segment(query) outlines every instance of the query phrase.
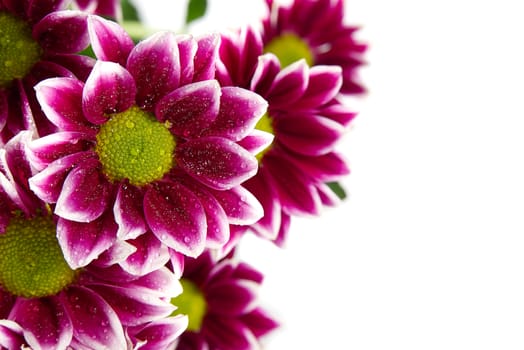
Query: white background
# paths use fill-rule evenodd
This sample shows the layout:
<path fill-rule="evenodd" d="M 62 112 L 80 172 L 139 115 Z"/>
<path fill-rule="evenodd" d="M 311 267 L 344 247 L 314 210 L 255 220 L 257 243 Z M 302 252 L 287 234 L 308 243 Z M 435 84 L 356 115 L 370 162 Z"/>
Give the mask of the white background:
<path fill-rule="evenodd" d="M 360 73 L 370 93 L 354 105 L 359 114 L 340 147 L 351 165 L 352 175 L 343 183 L 351 197 L 340 207 L 326 211 L 320 219 L 294 220 L 287 248 L 280 250 L 251 236 L 241 242 L 241 256 L 267 274 L 261 301 L 282 320 L 284 327 L 264 342 L 267 350 L 299 349 L 404 350 L 524 349 L 524 15 L 518 0 L 438 0 L 347 0 L 347 23 L 361 25 L 359 38 L 370 45 L 366 58 L 369 63 Z M 253 12 L 261 8 L 256 0 L 212 0 L 212 12 L 204 25 L 216 29 L 249 21 Z M 178 10 L 166 11 L 165 4 L 176 1 L 147 0 L 149 21 L 159 27 L 180 28 L 174 23 L 184 16 Z"/>

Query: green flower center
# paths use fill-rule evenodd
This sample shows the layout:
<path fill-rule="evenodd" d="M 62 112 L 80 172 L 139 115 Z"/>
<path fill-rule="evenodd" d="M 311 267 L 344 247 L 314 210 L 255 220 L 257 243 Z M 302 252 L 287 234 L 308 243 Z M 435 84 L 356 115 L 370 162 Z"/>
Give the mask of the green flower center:
<path fill-rule="evenodd" d="M 271 134 L 274 135 L 274 129 L 272 124 L 272 120 L 268 114 L 267 112 L 266 112 L 257 123 L 255 127 L 257 129 Z M 259 163 L 263 160 L 262 159 L 267 152 L 271 149 L 271 144 L 257 154 L 256 157 Z"/>
<path fill-rule="evenodd" d="M 71 269 L 65 260 L 61 249 L 56 238 L 56 227 L 51 216 L 40 216 L 30 219 L 26 219 L 20 216 L 16 216 L 10 220 L 5 233 L 0 235 L 0 283 L 3 288 L 14 295 L 29 298 L 35 298 L 53 295 L 62 290 L 74 281 L 77 273 Z"/>
<path fill-rule="evenodd" d="M 97 137 L 96 151 L 103 166 L 103 170 L 110 180 L 117 181 L 127 178 L 131 184 L 141 186 L 163 177 L 172 167 L 174 162 L 173 155 L 176 144 L 175 138 L 168 129 L 167 123 L 161 123 L 150 113 L 135 106 L 121 113 L 112 114 L 110 119 L 102 125 Z"/>
<path fill-rule="evenodd" d="M 274 53 L 278 58 L 282 68 L 286 67 L 291 64 L 301 59 L 305 59 L 309 66 L 313 65 L 313 56 L 309 45 L 299 37 L 290 33 L 278 36 L 273 39 L 265 46 L 264 51 L 266 53 Z"/>
<path fill-rule="evenodd" d="M 38 43 L 33 39 L 31 27 L 21 19 L 17 18 L 6 12 L 0 12 L 0 87 L 8 86 L 14 79 L 24 78 L 31 69 L 35 63 L 39 61 L 42 54 L 42 50 Z"/>
<path fill-rule="evenodd" d="M 207 310 L 207 304 L 203 294 L 196 284 L 184 278 L 180 280 L 183 290 L 183 291 L 180 295 L 172 299 L 170 302 L 178 308 L 173 313 L 173 315 L 183 314 L 188 316 L 188 330 L 190 331 L 197 332 L 201 330 L 202 322 Z"/>

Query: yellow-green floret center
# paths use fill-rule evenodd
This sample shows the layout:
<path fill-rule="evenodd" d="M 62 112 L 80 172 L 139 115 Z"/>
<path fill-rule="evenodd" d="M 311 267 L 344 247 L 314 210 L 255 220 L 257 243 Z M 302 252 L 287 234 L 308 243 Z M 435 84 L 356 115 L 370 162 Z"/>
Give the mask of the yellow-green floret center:
<path fill-rule="evenodd" d="M 171 300 L 172 304 L 177 307 L 173 314 L 174 315 L 182 314 L 188 316 L 188 330 L 190 331 L 197 332 L 201 330 L 202 322 L 207 310 L 207 304 L 204 295 L 196 284 L 189 280 L 183 278 L 180 280 L 183 290 L 182 294 Z"/>
<path fill-rule="evenodd" d="M 29 220 L 18 215 L 10 220 L 5 233 L 0 235 L 0 283 L 3 289 L 15 295 L 30 298 L 38 298 L 56 294 L 73 282 L 77 274 L 66 262 L 56 237 L 56 226 L 50 216 L 38 216 Z"/>
<path fill-rule="evenodd" d="M 274 135 L 274 129 L 272 124 L 272 120 L 268 113 L 266 112 L 257 123 L 255 127 L 257 129 L 271 134 Z M 256 157 L 259 163 L 263 160 L 262 159 L 267 152 L 271 149 L 271 144 L 257 154 L 256 153 Z"/>
<path fill-rule="evenodd" d="M 6 12 L 0 12 L 0 87 L 4 87 L 8 85 L 15 79 L 23 78 L 31 69 L 35 63 L 39 61 L 42 54 L 42 50 L 38 43 L 33 39 L 31 28 L 26 22 Z"/>
<path fill-rule="evenodd" d="M 97 137 L 96 151 L 102 164 L 104 173 L 111 181 L 117 181 L 128 179 L 131 184 L 139 186 L 144 185 L 161 178 L 173 167 L 173 155 L 176 144 L 175 139 L 165 123 L 161 123 L 150 113 L 134 106 L 123 112 L 112 114 L 107 122 L 102 125 Z"/>
<path fill-rule="evenodd" d="M 313 65 L 313 56 L 309 45 L 302 39 L 296 35 L 288 33 L 278 36 L 273 39 L 265 46 L 264 51 L 266 53 L 274 53 L 278 58 L 282 68 L 286 67 L 291 64 L 301 59 L 305 59 L 308 65 Z"/>

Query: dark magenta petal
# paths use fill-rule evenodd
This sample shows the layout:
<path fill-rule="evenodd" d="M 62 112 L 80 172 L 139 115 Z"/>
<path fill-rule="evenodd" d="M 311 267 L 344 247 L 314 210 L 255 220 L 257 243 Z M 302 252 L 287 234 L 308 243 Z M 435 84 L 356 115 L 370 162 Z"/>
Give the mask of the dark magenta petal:
<path fill-rule="evenodd" d="M 146 220 L 149 226 L 158 239 L 169 247 L 178 251 L 185 255 L 196 257 L 203 251 L 205 244 L 205 237 L 207 228 L 205 212 L 198 198 L 190 191 L 185 187 L 177 183 L 163 183 L 156 184 L 147 190 L 144 197 L 144 212 Z"/>
<path fill-rule="evenodd" d="M 136 287 L 144 288 L 148 289 L 147 293 L 155 293 L 158 295 L 167 296 L 171 297 L 176 296 L 182 293 L 182 288 L 179 282 L 177 277 L 166 267 L 162 267 L 148 274 L 135 279 L 131 282 L 130 282 L 134 289 Z"/>
<path fill-rule="evenodd" d="M 217 349 L 253 350 L 260 347 L 256 339 L 250 330 L 239 320 L 235 318 L 230 318 L 214 316 L 211 316 L 207 318 L 205 325 L 206 329 L 206 337 L 211 346 L 210 348 Z"/>
<path fill-rule="evenodd" d="M 174 34 L 169 32 L 159 32 L 137 44 L 130 54 L 127 63 L 127 68 L 134 78 L 137 86 L 137 105 L 151 111 L 158 100 L 172 91 L 179 86 L 181 69 L 180 65 L 178 47 Z"/>
<path fill-rule="evenodd" d="M 187 316 L 181 315 L 176 316 L 154 321 L 147 324 L 129 329 L 128 331 L 137 343 L 144 343 L 138 348 L 142 350 L 172 349 L 176 341 L 186 329 L 188 324 L 188 320 Z"/>
<path fill-rule="evenodd" d="M 284 248 L 287 241 L 287 237 L 288 235 L 291 222 L 291 217 L 290 215 L 285 213 L 286 212 L 282 212 L 281 218 L 282 217 L 279 231 L 277 237 L 273 242 L 275 245 L 281 248 Z"/>
<path fill-rule="evenodd" d="M 216 137 L 205 137 L 197 139 L 193 139 L 176 147 L 176 156 L 177 164 L 189 174 L 199 181 L 212 188 L 222 190 L 231 188 L 240 184 L 255 174 L 258 167 L 258 162 L 254 156 L 234 142 L 224 138 Z"/>
<path fill-rule="evenodd" d="M 89 34 L 92 48 L 96 56 L 99 60 L 115 62 L 125 67 L 129 54 L 134 46 L 132 39 L 122 27 L 114 21 L 110 21 L 98 16 L 89 16 L 87 21 Z"/>
<path fill-rule="evenodd" d="M 279 327 L 280 325 L 276 320 L 269 315 L 266 311 L 261 308 L 257 308 L 249 313 L 242 316 L 241 318 L 244 324 L 246 324 L 254 335 L 258 338 L 263 336 Z"/>
<path fill-rule="evenodd" d="M 3 91 L 0 91 L 0 130 L 1 132 L 4 128 L 6 124 L 8 117 L 9 110 L 8 99 L 7 95 L 5 90 L 1 90 Z"/>
<path fill-rule="evenodd" d="M 92 144 L 86 134 L 79 132 L 67 132 L 57 132 L 34 140 L 28 143 L 27 151 L 28 157 L 33 167 L 37 169 L 43 169 L 53 162 L 68 155 L 84 151 L 88 149 Z"/>
<path fill-rule="evenodd" d="M 267 155 L 264 159 L 264 163 L 272 177 L 274 183 L 282 206 L 286 212 L 293 215 L 318 214 L 321 206 L 320 199 L 316 190 L 310 179 L 306 178 L 306 174 L 300 173 L 296 168 L 289 165 L 289 162 L 277 157 Z"/>
<path fill-rule="evenodd" d="M 64 254 L 64 258 L 72 268 L 77 268 L 85 266 L 95 259 L 101 254 L 112 246 L 116 240 L 116 224 L 110 215 L 105 215 L 94 221 L 87 223 L 81 223 L 59 218 L 57 225 L 57 238 Z"/>
<path fill-rule="evenodd" d="M 194 71 L 193 80 L 194 82 L 199 81 L 214 79 L 215 73 L 215 62 L 217 57 L 218 51 L 219 36 L 216 34 L 208 34 L 195 39 L 197 40 L 197 51 L 194 58 Z"/>
<path fill-rule="evenodd" d="M 136 247 L 126 241 L 118 240 L 113 243 L 113 245 L 103 252 L 92 264 L 102 268 L 108 268 L 115 264 L 119 264 L 123 262 L 132 254 L 136 252 Z"/>
<path fill-rule="evenodd" d="M 102 124 L 108 120 L 109 114 L 123 112 L 133 105 L 135 101 L 136 87 L 133 77 L 128 71 L 119 64 L 111 62 L 97 61 L 92 72 L 87 80 L 83 91 L 82 100 L 83 110 L 86 118 L 94 124 Z"/>
<path fill-rule="evenodd" d="M 194 73 L 194 58 L 198 48 L 198 45 L 195 39 L 190 35 L 177 35 L 176 39 L 178 44 L 180 65 L 181 69 L 180 74 L 180 81 L 179 85 L 183 86 L 192 82 Z"/>
<path fill-rule="evenodd" d="M 66 8 L 69 1 L 67 0 L 46 0 L 30 1 L 24 0 L 22 1 L 18 0 L 14 0 L 19 3 L 24 3 L 26 7 L 26 15 L 32 22 L 36 22 L 46 15 L 53 12 Z"/>
<path fill-rule="evenodd" d="M 121 182 L 119 186 L 113 210 L 114 212 L 115 220 L 119 226 L 118 231 L 118 237 L 121 239 L 133 239 L 146 232 L 147 228 L 144 217 L 142 205 L 143 201 L 143 193 L 136 187 L 125 182 Z"/>
<path fill-rule="evenodd" d="M 31 178 L 29 180 L 29 184 L 32 191 L 42 200 L 48 203 L 56 203 L 59 197 L 66 177 L 70 170 L 78 164 L 88 159 L 93 159 L 93 152 L 82 152 L 66 156 L 55 161 L 50 164 L 43 171 L 39 172 Z"/>
<path fill-rule="evenodd" d="M 292 104 L 300 98 L 307 89 L 309 80 L 308 67 L 304 60 L 299 61 L 294 63 L 285 68 L 278 73 L 274 80 L 271 88 L 268 92 L 266 97 L 270 103 L 272 107 L 287 106 Z"/>
<path fill-rule="evenodd" d="M 194 138 L 200 136 L 203 130 L 209 126 L 215 119 L 218 116 L 221 91 L 217 81 L 213 80 L 209 80 L 190 84 L 181 87 L 175 90 L 164 97 L 157 103 L 155 113 L 158 119 L 162 121 L 168 120 L 172 126 L 171 129 L 173 133 L 184 138 Z"/>
<path fill-rule="evenodd" d="M 102 16 L 111 18 L 115 20 L 120 23 L 122 20 L 122 7 L 119 0 L 99 0 L 95 1 L 91 0 L 75 0 L 76 5 L 83 11 L 85 11 Z"/>
<path fill-rule="evenodd" d="M 153 294 L 148 293 L 148 289 L 126 286 L 120 286 L 101 284 L 90 284 L 89 288 L 94 291 L 104 299 L 111 307 L 114 310 L 123 326 L 133 326 L 143 324 L 169 316 L 176 308 L 168 301 L 164 301 Z"/>
<path fill-rule="evenodd" d="M 35 349 L 65 349 L 71 341 L 73 333 L 71 323 L 62 305 L 58 301 L 53 298 L 31 298 L 33 299 L 18 298 L 9 316 L 10 319 L 18 323 L 24 330 L 24 336 L 29 346 Z"/>
<path fill-rule="evenodd" d="M 4 349 L 22 349 L 25 342 L 24 340 L 22 327 L 15 322 L 10 320 L 4 319 L 0 319 L 0 348 Z"/>
<path fill-rule="evenodd" d="M 258 62 L 255 69 L 250 85 L 250 90 L 255 91 L 267 99 L 268 92 L 271 88 L 274 80 L 277 75 L 281 69 L 278 59 L 275 55 L 271 54 L 264 54 L 258 58 Z"/>
<path fill-rule="evenodd" d="M 252 225 L 259 235 L 271 240 L 276 238 L 280 226 L 281 218 L 281 206 L 279 200 L 278 195 L 275 191 L 275 187 L 271 175 L 267 173 L 266 167 L 261 167 L 258 174 L 254 177 L 245 182 L 244 186 L 251 192 L 262 205 L 264 214 L 261 219 Z"/>
<path fill-rule="evenodd" d="M 314 185 L 316 188 L 321 201 L 323 206 L 335 206 L 341 203 L 341 199 L 335 194 L 327 184 L 322 183 L 318 183 Z"/>
<path fill-rule="evenodd" d="M 339 93 L 342 82 L 341 68 L 337 66 L 314 66 L 309 71 L 309 84 L 306 91 L 298 103 L 302 109 L 313 108 L 320 106 L 334 98 Z"/>
<path fill-rule="evenodd" d="M 264 215 L 262 207 L 256 198 L 247 190 L 241 186 L 237 186 L 228 190 L 222 191 L 210 190 L 218 201 L 219 201 L 227 216 L 229 221 L 229 223 L 239 225 L 249 225 L 259 220 Z"/>
<path fill-rule="evenodd" d="M 168 248 L 159 241 L 156 236 L 149 232 L 150 233 L 144 234 L 133 240 L 127 241 L 137 250 L 129 255 L 124 261 L 120 263 L 123 269 L 132 274 L 137 275 L 144 275 L 162 267 L 169 261 L 170 257 Z"/>
<path fill-rule="evenodd" d="M 258 121 L 266 111 L 267 107 L 267 102 L 259 95 L 251 91 L 236 87 L 225 87 L 221 89 L 222 93 L 220 97 L 220 108 L 215 121 L 204 134 L 208 136 L 216 136 L 225 137 L 234 141 L 240 140 L 248 135 L 253 129 Z"/>
<path fill-rule="evenodd" d="M 275 138 L 273 134 L 256 129 L 254 129 L 251 133 L 242 139 L 237 142 L 239 145 L 247 150 L 251 153 L 255 155 L 268 147 L 272 143 Z"/>
<path fill-rule="evenodd" d="M 44 113 L 48 119 L 62 130 L 67 131 L 78 131 L 90 134 L 95 136 L 95 131 L 90 124 L 84 117 L 82 109 L 82 92 L 84 85 L 81 81 L 73 78 L 53 78 L 42 81 L 35 86 L 36 96 Z"/>
<path fill-rule="evenodd" d="M 51 58 L 53 62 L 62 67 L 66 67 L 69 71 L 73 73 L 75 77 L 82 81 L 85 81 L 89 75 L 96 62 L 94 58 L 82 55 L 74 54 L 53 54 L 52 58 Z M 57 76 L 56 74 L 53 76 Z"/>
<path fill-rule="evenodd" d="M 61 302 L 65 305 L 67 313 L 70 317 L 73 325 L 73 333 L 75 340 L 87 348 L 102 349 L 127 349 L 127 346 L 122 325 L 116 313 L 102 297 L 94 292 L 84 287 L 76 286 L 72 286 L 60 295 Z"/>
<path fill-rule="evenodd" d="M 210 314 L 211 313 L 219 314 L 227 316 L 237 316 L 251 311 L 255 306 L 257 298 L 257 294 L 258 284 L 251 281 L 241 280 L 235 280 L 233 281 L 223 281 L 209 285 L 206 289 L 206 299 Z"/>
<path fill-rule="evenodd" d="M 90 222 L 100 217 L 106 209 L 108 205 L 110 193 L 110 184 L 100 172 L 98 160 L 90 160 L 78 165 L 72 170 L 68 174 L 64 182 L 62 190 L 56 204 L 55 213 L 60 216 L 66 219 L 81 222 Z"/>
<path fill-rule="evenodd" d="M 278 141 L 296 153 L 315 156 L 324 154 L 332 150 L 343 134 L 345 130 L 343 126 L 338 123 L 326 118 L 319 116 L 306 114 L 304 115 L 285 115 L 275 121 L 274 125 L 275 131 L 278 135 Z"/>
<path fill-rule="evenodd" d="M 252 281 L 258 284 L 262 284 L 264 278 L 263 274 L 246 263 L 242 262 L 240 262 L 236 267 L 236 268 L 233 273 L 232 278 Z"/>
<path fill-rule="evenodd" d="M 317 181 L 322 182 L 336 181 L 349 174 L 350 171 L 342 156 L 334 152 L 330 152 L 316 157 L 296 155 L 287 157 L 289 161 L 294 163 L 300 171 L 306 174 Z"/>
<path fill-rule="evenodd" d="M 87 14 L 79 11 L 72 11 L 60 11 L 51 13 L 46 16 L 33 27 L 33 36 L 44 50 L 57 53 L 71 54 L 76 53 L 86 48 L 89 44 L 89 38 L 87 30 Z"/>

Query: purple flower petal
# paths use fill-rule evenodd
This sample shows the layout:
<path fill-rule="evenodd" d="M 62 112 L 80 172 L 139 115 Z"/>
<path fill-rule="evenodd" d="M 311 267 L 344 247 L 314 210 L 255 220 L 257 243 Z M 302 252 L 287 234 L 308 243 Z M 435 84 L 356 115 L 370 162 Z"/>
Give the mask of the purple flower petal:
<path fill-rule="evenodd" d="M 52 58 L 52 62 L 56 62 L 58 66 L 65 67 L 71 72 L 73 73 L 75 77 L 84 82 L 88 77 L 96 61 L 94 58 L 82 55 L 74 54 L 53 54 Z M 61 76 L 56 74 L 55 74 L 52 76 Z"/>
<path fill-rule="evenodd" d="M 220 95 L 221 91 L 217 81 L 213 80 L 206 81 L 189 84 L 181 87 L 175 90 L 164 97 L 157 103 L 155 113 L 158 119 L 162 121 L 168 120 L 171 124 L 171 129 L 174 134 L 179 135 L 185 138 L 194 138 L 200 136 L 203 130 L 209 126 L 215 119 L 219 111 Z"/>
<path fill-rule="evenodd" d="M 198 45 L 195 39 L 190 35 L 177 35 L 176 39 L 178 44 L 180 65 L 181 69 L 180 74 L 180 81 L 179 85 L 183 86 L 192 82 L 193 81 L 194 67 L 194 58 L 198 48 Z"/>
<path fill-rule="evenodd" d="M 124 182 L 121 182 L 119 186 L 113 210 L 114 212 L 115 220 L 119 226 L 118 231 L 118 237 L 121 239 L 133 239 L 146 232 L 147 228 L 145 221 L 142 207 L 143 195 L 139 189 Z"/>
<path fill-rule="evenodd" d="M 33 36 L 44 50 L 59 53 L 76 53 L 86 48 L 89 44 L 89 39 L 86 20 L 88 15 L 79 11 L 59 11 L 50 13 L 46 16 L 33 27 Z"/>
<path fill-rule="evenodd" d="M 91 146 L 91 142 L 85 139 L 89 139 L 88 135 L 80 132 L 72 132 L 67 131 L 63 132 L 57 132 L 41 138 L 36 139 L 28 143 L 27 152 L 29 160 L 34 167 L 38 169 L 43 169 L 53 162 L 68 155 L 84 151 Z"/>
<path fill-rule="evenodd" d="M 258 62 L 255 69 L 250 85 L 250 90 L 255 91 L 264 97 L 267 98 L 268 91 L 271 89 L 274 80 L 277 75 L 281 69 L 278 59 L 275 55 L 271 54 L 264 54 L 258 58 Z"/>
<path fill-rule="evenodd" d="M 237 142 L 240 146 L 244 148 L 254 155 L 258 154 L 263 150 L 267 148 L 272 143 L 275 138 L 273 134 L 256 129 L 254 129 L 251 133 L 242 139 Z"/>
<path fill-rule="evenodd" d="M 100 173 L 98 168 L 99 164 L 98 160 L 88 160 L 78 165 L 72 170 L 68 174 L 64 182 L 62 190 L 56 204 L 55 213 L 63 218 L 80 222 L 90 222 L 98 218 L 106 209 L 108 205 L 110 193 L 110 183 Z"/>
<path fill-rule="evenodd" d="M 316 188 L 321 201 L 323 206 L 335 206 L 339 204 L 340 204 L 341 200 L 330 188 L 330 187 L 323 183 L 319 183 L 315 185 Z"/>
<path fill-rule="evenodd" d="M 141 350 L 146 350 L 169 349 L 173 348 L 175 342 L 186 329 L 188 324 L 188 318 L 184 315 L 179 315 L 177 316 L 154 321 L 142 326 L 133 328 L 129 332 L 136 342 L 143 344 L 138 348 Z"/>
<path fill-rule="evenodd" d="M 132 254 L 136 252 L 136 247 L 126 241 L 118 240 L 113 243 L 113 245 L 106 250 L 94 261 L 92 263 L 98 267 L 105 268 L 111 267 L 112 265 L 119 264 L 123 262 Z"/>
<path fill-rule="evenodd" d="M 58 219 L 57 228 L 57 237 L 65 258 L 69 265 L 74 269 L 85 266 L 95 259 L 102 253 L 111 247 L 116 240 L 116 225 L 111 215 L 105 215 L 94 221 L 87 223 L 81 223 L 60 218 Z"/>
<path fill-rule="evenodd" d="M 98 16 L 89 16 L 87 21 L 89 34 L 92 48 L 96 56 L 99 60 L 115 62 L 125 67 L 129 54 L 134 46 L 134 44 L 128 33 L 118 24 L 112 21 L 107 20 Z"/>
<path fill-rule="evenodd" d="M 220 109 L 215 120 L 208 130 L 204 131 L 204 135 L 225 137 L 234 141 L 240 140 L 248 135 L 254 128 L 258 121 L 266 111 L 267 107 L 267 102 L 259 95 L 251 91 L 236 87 L 225 87 L 221 89 L 222 93 L 220 97 Z"/>
<path fill-rule="evenodd" d="M 339 141 L 345 130 L 340 124 L 324 117 L 307 114 L 303 115 L 285 115 L 275 120 L 274 126 L 275 132 L 279 135 L 278 138 L 281 143 L 293 151 L 300 154 L 315 156 L 321 155 L 331 151 L 337 142 Z"/>
<path fill-rule="evenodd" d="M 144 275 L 158 269 L 166 264 L 169 260 L 170 256 L 168 248 L 164 245 L 151 233 L 141 235 L 136 239 L 128 241 L 135 248 L 135 252 L 131 254 L 123 261 L 120 264 L 125 271 L 135 275 Z"/>
<path fill-rule="evenodd" d="M 127 349 L 123 328 L 116 313 L 104 299 L 92 291 L 84 287 L 72 286 L 66 292 L 61 294 L 60 298 L 67 311 L 73 325 L 73 334 L 77 341 L 87 348 L 102 349 Z"/>
<path fill-rule="evenodd" d="M 64 306 L 53 298 L 31 298 L 33 299 L 18 298 L 16 303 L 13 308 L 8 318 L 18 323 L 24 329 L 24 336 L 29 346 L 35 349 L 65 349 L 72 339 L 73 332 L 71 323 L 65 312 Z"/>
<path fill-rule="evenodd" d="M 278 73 L 274 80 L 271 88 L 268 92 L 266 97 L 270 102 L 272 107 L 287 106 L 291 105 L 301 97 L 307 89 L 309 80 L 308 69 L 307 63 L 303 60 L 294 63 L 285 68 Z"/>
<path fill-rule="evenodd" d="M 36 22 L 46 15 L 53 12 L 66 8 L 68 1 L 66 0 L 41 0 L 39 1 L 17 1 L 25 4 L 27 17 L 34 22 Z"/>
<path fill-rule="evenodd" d="M 240 184 L 255 174 L 258 167 L 258 163 L 255 157 L 237 144 L 227 139 L 216 137 L 205 137 L 197 139 L 193 139 L 178 146 L 176 150 L 176 160 L 178 165 L 194 178 L 212 188 L 222 190 L 231 188 Z"/>
<path fill-rule="evenodd" d="M 215 71 L 215 61 L 217 57 L 218 51 L 219 36 L 216 34 L 209 34 L 196 38 L 198 47 L 197 51 L 194 58 L 194 71 L 193 80 L 194 82 L 199 81 L 214 79 Z"/>
<path fill-rule="evenodd" d="M 203 250 L 205 245 L 205 236 L 207 228 L 205 212 L 198 198 L 190 191 L 185 187 L 177 183 L 158 183 L 146 191 L 144 198 L 144 213 L 147 222 L 152 231 L 161 242 L 185 255 L 195 257 L 199 255 Z"/>
<path fill-rule="evenodd" d="M 258 284 L 252 281 L 240 280 L 235 280 L 233 281 L 223 281 L 207 286 L 206 291 L 206 301 L 210 312 L 223 315 L 232 316 L 237 316 L 251 311 L 256 306 L 257 296 Z"/>
<path fill-rule="evenodd" d="M 8 117 L 9 109 L 8 98 L 5 90 L 1 90 L 0 93 L 0 130 L 1 132 L 4 128 L 6 124 Z"/>
<path fill-rule="evenodd" d="M 206 335 L 210 344 L 210 348 L 215 349 L 224 349 L 247 350 L 256 349 L 260 347 L 256 339 L 249 329 L 239 320 L 234 318 L 214 317 L 210 315 L 207 319 L 205 326 L 207 329 Z"/>
<path fill-rule="evenodd" d="M 132 76 L 127 70 L 118 64 L 111 62 L 97 61 L 90 75 L 85 84 L 82 97 L 82 103 L 83 109 L 86 119 L 95 124 L 101 124 L 107 121 L 109 117 L 107 114 L 123 112 L 133 105 L 135 101 L 136 90 L 136 86 Z"/>
<path fill-rule="evenodd" d="M 317 107 L 331 100 L 339 93 L 342 82 L 341 68 L 337 66 L 312 66 L 309 71 L 309 86 L 299 102 L 300 108 L 304 109 Z"/>
<path fill-rule="evenodd" d="M 278 157 L 266 155 L 264 159 L 264 165 L 273 176 L 275 187 L 278 193 L 281 204 L 285 211 L 291 215 L 318 214 L 321 206 L 320 199 L 313 184 L 303 173 L 299 173 L 294 167 L 289 166 L 288 162 Z"/>
<path fill-rule="evenodd" d="M 261 308 L 257 308 L 249 313 L 244 315 L 241 317 L 244 324 L 246 324 L 249 328 L 257 338 L 261 337 L 279 327 L 281 325 L 276 321 Z"/>
<path fill-rule="evenodd" d="M 82 92 L 84 85 L 81 81 L 73 78 L 52 78 L 43 81 L 35 86 L 36 96 L 44 113 L 50 121 L 64 131 L 79 131 L 95 136 L 96 132 L 84 117 L 82 109 Z"/>
<path fill-rule="evenodd" d="M 118 316 L 119 319 L 123 326 L 135 326 L 149 322 L 169 316 L 176 308 L 168 301 L 164 301 L 154 295 L 148 295 L 148 290 L 135 287 L 107 285 L 101 284 L 92 284 L 88 286 L 110 304 L 112 308 Z"/>
<path fill-rule="evenodd" d="M 4 349 L 22 349 L 25 342 L 24 340 L 22 327 L 15 322 L 5 319 L 0 319 L 0 348 Z"/>
<path fill-rule="evenodd" d="M 264 215 L 263 212 L 262 206 L 254 196 L 242 186 L 237 186 L 231 189 L 223 191 L 210 190 L 218 201 L 219 201 L 227 216 L 230 223 L 238 225 L 250 225 L 257 221 Z"/>
<path fill-rule="evenodd" d="M 48 203 L 56 203 L 59 197 L 66 177 L 70 170 L 78 164 L 88 159 L 93 159 L 93 152 L 81 152 L 65 156 L 53 162 L 42 171 L 38 173 L 29 179 L 29 184 L 32 191 L 42 200 Z"/>
<path fill-rule="evenodd" d="M 176 296 L 182 293 L 182 288 L 180 283 L 177 278 L 174 278 L 173 272 L 166 267 L 163 267 L 137 279 L 134 279 L 131 283 L 133 287 L 144 287 L 148 289 L 148 293 L 154 293 L 165 296 L 172 297 Z"/>
<path fill-rule="evenodd" d="M 350 171 L 342 156 L 334 152 L 331 152 L 315 157 L 306 156 L 302 156 L 295 154 L 292 156 L 286 157 L 290 162 L 294 163 L 299 170 L 317 181 L 322 182 L 336 181 L 345 176 L 349 175 Z"/>
<path fill-rule="evenodd" d="M 127 68 L 134 78 L 137 86 L 137 103 L 140 107 L 151 111 L 158 100 L 178 87 L 180 80 L 180 65 L 178 47 L 174 34 L 169 32 L 159 32 L 137 44 L 130 54 L 127 63 Z"/>

